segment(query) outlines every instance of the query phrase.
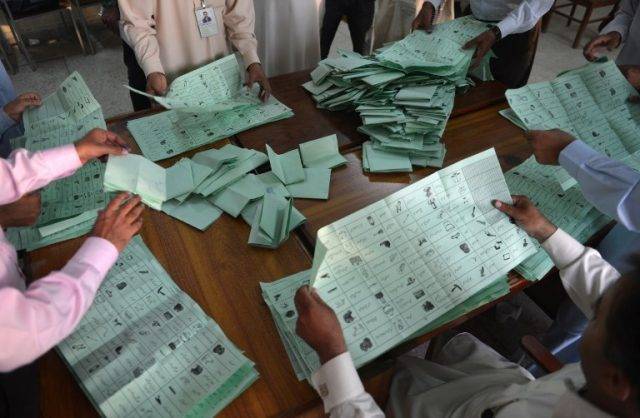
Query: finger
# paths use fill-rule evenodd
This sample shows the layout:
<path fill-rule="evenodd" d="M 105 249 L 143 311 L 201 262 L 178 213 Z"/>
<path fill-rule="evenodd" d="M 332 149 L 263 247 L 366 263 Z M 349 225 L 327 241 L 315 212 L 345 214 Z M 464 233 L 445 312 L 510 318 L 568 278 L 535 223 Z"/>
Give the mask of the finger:
<path fill-rule="evenodd" d="M 134 223 L 140 218 L 146 207 L 144 204 L 140 203 L 132 209 L 126 217 L 128 222 L 133 224 Z"/>
<path fill-rule="evenodd" d="M 132 198 L 128 200 L 125 204 L 121 206 L 119 212 L 118 216 L 123 219 L 126 219 L 127 215 L 141 202 L 141 198 L 138 196 L 133 196 Z"/>
<path fill-rule="evenodd" d="M 105 134 L 108 141 L 115 145 L 119 145 L 121 147 L 126 149 L 127 150 L 131 149 L 130 148 L 126 141 L 119 136 L 119 135 L 114 132 L 109 131 L 105 131 Z"/>
<path fill-rule="evenodd" d="M 632 95 L 627 98 L 628 102 L 633 103 L 640 103 L 640 96 L 636 95 Z"/>
<path fill-rule="evenodd" d="M 137 234 L 140 230 L 143 224 L 143 221 L 141 217 L 140 219 L 136 220 L 131 226 L 131 237 Z"/>
<path fill-rule="evenodd" d="M 412 31 L 414 31 L 418 29 L 420 25 L 420 18 L 419 16 L 415 18 L 412 23 Z"/>
<path fill-rule="evenodd" d="M 494 207 L 501 212 L 504 213 L 510 217 L 515 218 L 515 216 L 517 212 L 515 207 L 508 204 L 499 200 L 494 200 L 493 203 Z"/>
<path fill-rule="evenodd" d="M 125 193 L 121 193 L 111 200 L 107 207 L 104 211 L 105 215 L 108 213 L 111 213 L 115 211 L 121 206 L 124 201 L 130 197 L 130 193 L 124 192 Z"/>
<path fill-rule="evenodd" d="M 124 155 L 128 154 L 128 151 L 120 145 L 114 145 L 107 143 L 103 144 L 95 145 L 96 149 L 97 154 L 98 153 L 97 157 L 100 157 L 108 155 Z"/>
<path fill-rule="evenodd" d="M 463 45 L 462 49 L 464 50 L 471 49 L 477 46 L 479 38 L 480 37 L 475 37 Z"/>
<path fill-rule="evenodd" d="M 294 297 L 294 303 L 299 314 L 299 315 L 308 312 L 309 308 L 310 292 L 310 287 L 305 285 L 299 288 L 296 293 Z"/>

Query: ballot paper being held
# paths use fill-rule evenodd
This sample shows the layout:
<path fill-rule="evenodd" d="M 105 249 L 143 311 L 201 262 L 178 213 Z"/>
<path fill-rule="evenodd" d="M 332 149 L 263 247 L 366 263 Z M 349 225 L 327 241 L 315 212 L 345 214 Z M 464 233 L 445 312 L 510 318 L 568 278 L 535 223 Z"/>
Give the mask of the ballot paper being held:
<path fill-rule="evenodd" d="M 167 170 L 139 155 L 130 154 L 121 156 L 110 156 L 108 161 L 104 179 L 105 189 L 111 191 L 127 191 L 139 195 L 144 203 L 157 210 L 161 210 L 162 204 L 166 201 L 189 192 L 194 188 L 191 168 L 189 164 L 180 162 Z"/>

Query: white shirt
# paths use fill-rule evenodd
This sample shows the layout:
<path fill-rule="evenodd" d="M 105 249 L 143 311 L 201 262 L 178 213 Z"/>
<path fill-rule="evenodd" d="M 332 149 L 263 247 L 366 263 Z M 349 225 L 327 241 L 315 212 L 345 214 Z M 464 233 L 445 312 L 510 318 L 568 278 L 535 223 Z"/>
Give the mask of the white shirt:
<path fill-rule="evenodd" d="M 511 34 L 522 33 L 527 31 L 533 28 L 541 17 L 551 8 L 554 2 L 553 0 L 471 0 L 470 3 L 472 13 L 475 18 L 483 21 L 496 22 L 503 38 Z M 429 0 L 437 10 L 443 2 L 443 0 Z"/>
<path fill-rule="evenodd" d="M 402 411 L 394 410 L 396 417 L 433 416 L 464 417 L 472 413 L 477 415 L 486 409 L 492 409 L 496 418 L 519 417 L 610 417 L 578 395 L 574 389 L 584 386 L 584 377 L 579 363 L 568 365 L 557 372 L 536 380 L 525 370 L 514 364 L 508 362 L 490 348 L 468 334 L 460 334 L 449 342 L 443 349 L 440 357 L 446 360 L 446 365 L 438 364 L 424 360 L 414 359 L 406 362 L 414 363 L 411 373 L 418 376 L 431 368 L 437 374 L 444 375 L 448 373 L 461 376 L 421 393 L 416 392 L 414 386 L 409 399 L 417 404 L 404 407 Z M 584 246 L 563 231 L 559 229 L 542 245 L 559 269 L 562 283 L 574 303 L 590 318 L 593 314 L 592 307 L 609 285 L 619 278 L 619 273 L 601 257 L 597 251 Z M 345 353 L 324 364 L 312 377 L 312 384 L 322 398 L 326 411 L 333 417 L 344 417 L 375 418 L 385 416 L 371 396 L 365 392 L 349 354 Z"/>
<path fill-rule="evenodd" d="M 621 34 L 623 46 L 616 60 L 617 65 L 640 65 L 640 0 L 622 0 L 613 20 L 601 30 L 600 34 L 606 34 L 612 32 L 617 32 Z"/>

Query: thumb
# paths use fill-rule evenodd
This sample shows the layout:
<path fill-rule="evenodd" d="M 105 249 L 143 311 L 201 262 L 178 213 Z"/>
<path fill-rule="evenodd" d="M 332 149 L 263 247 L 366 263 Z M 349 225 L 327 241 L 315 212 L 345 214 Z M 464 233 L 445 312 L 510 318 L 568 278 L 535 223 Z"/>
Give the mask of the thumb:
<path fill-rule="evenodd" d="M 478 41 L 478 37 L 475 37 L 464 44 L 462 48 L 463 50 L 470 49 L 476 47 Z"/>
<path fill-rule="evenodd" d="M 297 312 L 301 314 L 309 311 L 309 308 L 311 300 L 311 292 L 310 287 L 306 285 L 299 288 L 296 293 L 294 298 L 294 302 Z"/>
<path fill-rule="evenodd" d="M 96 146 L 96 150 L 99 156 L 110 155 L 125 155 L 129 153 L 126 149 L 119 145 L 108 143 L 104 143 Z"/>
<path fill-rule="evenodd" d="M 516 217 L 517 211 L 516 207 L 508 204 L 499 200 L 493 200 L 493 205 L 496 209 L 512 218 Z"/>

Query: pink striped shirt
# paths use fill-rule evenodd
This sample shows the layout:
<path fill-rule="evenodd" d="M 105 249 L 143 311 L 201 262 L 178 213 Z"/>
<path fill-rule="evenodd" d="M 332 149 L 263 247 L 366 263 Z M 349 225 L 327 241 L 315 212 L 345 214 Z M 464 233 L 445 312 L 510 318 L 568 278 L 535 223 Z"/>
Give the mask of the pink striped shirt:
<path fill-rule="evenodd" d="M 26 287 L 24 277 L 18 265 L 16 252 L 0 227 L 0 372 L 7 372 L 33 361 L 64 339 L 72 332 L 92 303 L 95 293 L 118 256 L 118 251 L 109 241 L 95 237 L 88 238 L 79 250 L 60 271 L 55 271 Z M 0 205 L 15 202 L 25 194 L 38 189 L 57 179 L 72 175 L 82 165 L 73 144 L 53 149 L 34 153 L 23 150 L 15 150 L 7 160 L 0 159 Z"/>

